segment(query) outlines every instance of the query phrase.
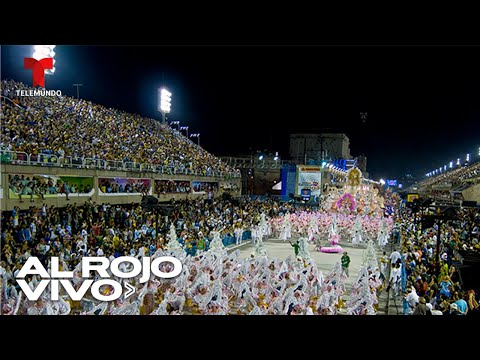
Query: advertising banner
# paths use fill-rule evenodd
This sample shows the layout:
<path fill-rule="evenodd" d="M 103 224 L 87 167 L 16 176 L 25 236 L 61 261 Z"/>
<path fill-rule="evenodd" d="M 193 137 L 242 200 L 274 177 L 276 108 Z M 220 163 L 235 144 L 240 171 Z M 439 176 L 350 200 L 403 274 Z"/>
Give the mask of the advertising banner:
<path fill-rule="evenodd" d="M 321 167 L 317 166 L 297 165 L 297 178 L 296 195 L 302 195 L 302 190 L 307 189 L 311 191 L 311 196 L 321 196 Z"/>

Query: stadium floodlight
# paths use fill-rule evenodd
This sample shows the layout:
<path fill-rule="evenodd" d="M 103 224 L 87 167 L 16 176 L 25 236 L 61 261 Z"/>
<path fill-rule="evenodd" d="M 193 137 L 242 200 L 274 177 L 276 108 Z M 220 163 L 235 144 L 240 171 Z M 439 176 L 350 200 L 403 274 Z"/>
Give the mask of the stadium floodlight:
<path fill-rule="evenodd" d="M 170 113 L 171 109 L 171 101 L 172 93 L 167 90 L 168 89 L 162 88 L 158 90 L 159 98 L 159 110 L 162 114 L 162 118 L 163 122 L 165 122 L 167 113 Z"/>
<path fill-rule="evenodd" d="M 196 137 L 197 139 L 197 144 L 200 145 L 200 133 L 194 133 L 189 136 L 191 137 Z"/>
<path fill-rule="evenodd" d="M 260 155 L 258 159 L 261 160 L 263 160 L 264 156 L 262 155 Z"/>
<path fill-rule="evenodd" d="M 457 158 L 456 165 L 460 165 L 460 158 Z"/>
<path fill-rule="evenodd" d="M 53 68 L 51 69 L 47 69 L 45 70 L 45 74 L 49 75 L 53 75 L 55 71 L 55 63 L 56 61 L 54 57 L 56 53 L 55 54 L 54 48 L 57 46 L 53 45 L 34 45 L 33 48 L 33 53 L 32 58 L 39 60 L 46 58 L 52 58 L 53 60 Z"/>
<path fill-rule="evenodd" d="M 449 168 L 452 168 L 453 166 L 453 161 L 450 161 L 449 166 Z"/>
<path fill-rule="evenodd" d="M 324 161 L 323 161 L 321 166 L 324 167 L 328 164 Z"/>
<path fill-rule="evenodd" d="M 382 186 L 386 184 L 384 183 L 386 183 L 384 179 L 380 179 L 379 181 Z"/>
<path fill-rule="evenodd" d="M 448 170 L 447 169 L 447 165 L 444 165 L 444 171 Z"/>
<path fill-rule="evenodd" d="M 469 152 L 466 156 L 466 161 L 469 162 L 470 160 L 470 154 Z"/>

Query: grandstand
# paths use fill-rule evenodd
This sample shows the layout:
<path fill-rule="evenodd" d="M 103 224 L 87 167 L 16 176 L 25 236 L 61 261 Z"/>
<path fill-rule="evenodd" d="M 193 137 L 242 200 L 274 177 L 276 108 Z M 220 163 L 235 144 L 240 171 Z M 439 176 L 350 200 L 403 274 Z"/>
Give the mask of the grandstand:
<path fill-rule="evenodd" d="M 417 184 L 415 186 L 418 192 L 426 196 L 447 201 L 447 200 L 455 202 L 463 201 L 473 201 L 480 202 L 480 162 L 476 162 L 464 166 L 460 166 L 450 171 L 447 171 L 435 176 L 428 177 Z"/>
<path fill-rule="evenodd" d="M 33 179 L 47 189 L 48 181 L 41 182 L 42 176 L 68 175 L 73 176 L 91 175 L 94 179 L 90 185 L 94 192 L 100 192 L 97 179 L 111 177 L 119 177 L 130 178 L 121 183 L 112 184 L 114 189 L 124 189 L 137 177 L 149 178 L 153 181 L 141 180 L 149 186 L 145 191 L 153 193 L 155 184 L 153 180 L 191 181 L 204 179 L 238 181 L 240 187 L 240 171 L 206 151 L 177 131 L 159 121 L 96 104 L 89 101 L 64 96 L 26 97 L 17 95 L 17 90 L 30 90 L 31 88 L 21 83 L 9 80 L 2 80 L 1 85 L 2 105 L 0 115 L 1 121 L 0 144 L 2 173 L 7 172 L 12 176 L 24 174 L 26 178 Z M 12 183 L 8 178 L 2 178 L 2 191 L 6 192 L 5 184 Z M 143 185 L 132 188 L 143 189 Z M 194 188 L 189 183 L 187 188 Z M 94 169 L 98 172 L 87 172 Z M 28 192 L 23 195 L 32 195 Z M 50 190 L 43 192 L 49 194 Z"/>

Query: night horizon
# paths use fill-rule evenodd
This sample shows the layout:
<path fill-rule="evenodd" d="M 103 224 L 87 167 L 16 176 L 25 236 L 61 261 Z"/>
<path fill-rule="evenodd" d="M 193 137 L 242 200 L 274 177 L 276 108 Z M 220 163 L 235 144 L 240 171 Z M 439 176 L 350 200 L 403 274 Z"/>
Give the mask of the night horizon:
<path fill-rule="evenodd" d="M 57 73 L 46 77 L 46 89 L 60 89 L 64 95 L 76 97 L 76 89 L 72 84 L 81 82 L 80 97 L 102 105 L 161 120 L 157 109 L 157 89 L 163 85 L 173 93 L 170 121 L 180 121 L 182 126 L 189 126 L 191 132 L 201 132 L 201 146 L 216 156 L 243 154 L 263 150 L 278 151 L 283 159 L 288 158 L 288 136 L 292 133 L 312 133 L 324 129 L 349 135 L 352 156 L 367 155 L 367 169 L 372 179 L 399 178 L 409 171 L 421 178 L 426 172 L 470 153 L 473 160 L 477 157 L 480 107 L 478 103 L 480 72 L 475 65 L 480 58 L 477 47 L 334 47 L 330 46 L 312 47 L 257 47 L 85 46 L 56 45 Z M 31 72 L 23 69 L 23 58 L 31 55 L 30 45 L 2 46 L 2 79 L 11 79 L 31 85 Z M 366 122 L 360 118 L 361 111 L 369 113 Z"/>

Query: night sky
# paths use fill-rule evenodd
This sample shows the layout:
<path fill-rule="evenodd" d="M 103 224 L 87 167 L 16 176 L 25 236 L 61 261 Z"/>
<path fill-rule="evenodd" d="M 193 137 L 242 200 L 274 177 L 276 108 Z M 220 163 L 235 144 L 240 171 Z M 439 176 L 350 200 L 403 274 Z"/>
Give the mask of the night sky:
<path fill-rule="evenodd" d="M 235 155 L 260 150 L 279 151 L 283 158 L 288 157 L 288 134 L 295 132 L 317 132 L 323 129 L 348 133 L 352 155 L 365 154 L 368 158 L 367 169 L 373 179 L 399 177 L 408 172 L 422 176 L 428 171 L 470 153 L 476 160 L 480 137 L 480 47 L 336 46 L 309 47 L 279 46 L 234 47 L 218 46 L 71 46 L 59 45 L 56 49 L 56 74 L 46 78 L 46 89 L 60 89 L 66 95 L 77 96 L 73 83 L 84 83 L 79 96 L 100 104 L 159 119 L 160 115 L 157 111 L 157 89 L 164 84 L 173 94 L 170 121 L 180 120 L 181 125 L 188 125 L 190 133 L 201 132 L 201 146 L 216 155 Z M 31 72 L 23 69 L 23 57 L 31 56 L 31 46 L 2 46 L 1 78 L 31 83 Z M 365 123 L 360 118 L 360 112 L 369 112 Z"/>

